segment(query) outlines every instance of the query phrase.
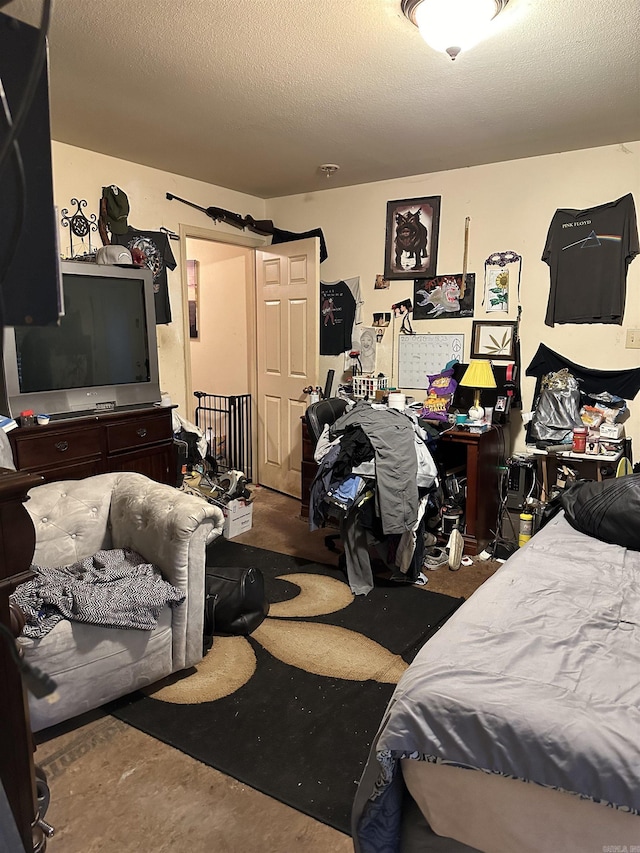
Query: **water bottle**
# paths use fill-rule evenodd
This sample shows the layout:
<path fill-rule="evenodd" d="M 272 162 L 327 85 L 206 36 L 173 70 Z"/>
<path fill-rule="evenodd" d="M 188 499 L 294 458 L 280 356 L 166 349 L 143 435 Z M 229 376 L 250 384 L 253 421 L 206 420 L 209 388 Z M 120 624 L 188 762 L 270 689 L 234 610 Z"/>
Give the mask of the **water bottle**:
<path fill-rule="evenodd" d="M 519 515 L 520 520 L 519 527 L 518 546 L 521 547 L 531 538 L 533 530 L 533 514 L 526 512 L 524 512 Z"/>

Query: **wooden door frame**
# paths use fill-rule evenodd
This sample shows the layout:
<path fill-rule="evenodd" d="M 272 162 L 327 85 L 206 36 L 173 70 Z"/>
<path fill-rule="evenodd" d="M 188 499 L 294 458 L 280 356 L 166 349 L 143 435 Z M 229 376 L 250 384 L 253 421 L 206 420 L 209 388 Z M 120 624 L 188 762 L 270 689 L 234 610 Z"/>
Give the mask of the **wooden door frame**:
<path fill-rule="evenodd" d="M 238 245 L 253 250 L 253 262 L 246 280 L 247 330 L 247 354 L 249 389 L 254 406 L 257 404 L 257 320 L 255 250 L 266 247 L 265 238 L 247 236 L 243 233 L 235 234 L 197 226 L 180 224 L 179 228 L 181 255 L 181 294 L 182 298 L 184 370 L 185 393 L 187 400 L 188 419 L 195 423 L 195 402 L 192 398 L 192 380 L 188 304 L 187 249 L 187 239 L 194 239 L 209 242 Z M 253 416 L 251 442 L 254 465 L 257 461 L 257 418 Z"/>

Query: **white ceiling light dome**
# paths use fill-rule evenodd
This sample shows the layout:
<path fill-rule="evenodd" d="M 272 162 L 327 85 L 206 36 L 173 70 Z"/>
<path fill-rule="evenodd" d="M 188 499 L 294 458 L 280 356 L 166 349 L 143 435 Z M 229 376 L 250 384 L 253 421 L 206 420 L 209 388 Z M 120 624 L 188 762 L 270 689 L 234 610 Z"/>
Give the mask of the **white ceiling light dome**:
<path fill-rule="evenodd" d="M 422 36 L 429 46 L 438 51 L 445 51 L 453 60 L 463 50 L 467 50 L 481 41 L 490 31 L 491 23 L 507 4 L 509 0 L 402 0 L 402 11 L 418 28 Z"/>

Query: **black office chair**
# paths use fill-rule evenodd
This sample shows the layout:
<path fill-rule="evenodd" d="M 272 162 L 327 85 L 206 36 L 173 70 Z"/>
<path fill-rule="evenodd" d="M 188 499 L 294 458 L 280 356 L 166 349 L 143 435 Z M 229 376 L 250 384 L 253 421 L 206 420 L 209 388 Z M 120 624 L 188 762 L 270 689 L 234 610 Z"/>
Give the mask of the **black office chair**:
<path fill-rule="evenodd" d="M 344 398 L 332 397 L 309 405 L 304 413 L 308 431 L 315 447 L 326 425 L 332 425 L 345 411 L 347 407 L 347 402 Z M 337 551 L 335 543 L 340 537 L 338 533 L 325 536 L 325 546 L 332 551 Z"/>
<path fill-rule="evenodd" d="M 335 398 L 324 399 L 309 405 L 305 412 L 305 418 L 308 430 L 315 446 L 321 435 L 325 425 L 332 425 L 345 411 L 347 406 L 347 402 L 344 398 L 334 397 Z"/>

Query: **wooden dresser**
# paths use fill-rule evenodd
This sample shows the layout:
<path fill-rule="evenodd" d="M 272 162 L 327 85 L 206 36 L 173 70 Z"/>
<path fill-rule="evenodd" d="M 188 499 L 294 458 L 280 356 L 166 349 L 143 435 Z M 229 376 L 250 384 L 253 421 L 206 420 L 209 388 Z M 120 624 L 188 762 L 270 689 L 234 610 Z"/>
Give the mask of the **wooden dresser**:
<path fill-rule="evenodd" d="M 13 820 L 3 810 L 0 828 L 0 850 L 19 850 L 11 844 L 13 833 L 18 833 L 25 851 L 45 851 L 46 837 L 37 821 L 39 811 L 36 795 L 33 739 L 30 729 L 27 697 L 20 673 L 10 650 L 7 629 L 14 636 L 18 636 L 23 624 L 16 625 L 16 614 L 10 607 L 9 596 L 19 584 L 34 576 L 30 569 L 35 545 L 35 530 L 30 517 L 24 506 L 28 490 L 40 484 L 41 479 L 32 475 L 0 468 L 0 615 L 4 636 L 0 638 L 0 739 L 0 779 Z"/>
<path fill-rule="evenodd" d="M 172 428 L 171 407 L 151 407 L 54 420 L 44 426 L 38 425 L 14 428 L 8 435 L 12 447 L 15 465 L 21 471 L 40 475 L 47 481 L 82 478 L 106 472 L 131 471 L 141 473 L 159 482 L 175 485 L 177 461 Z"/>

